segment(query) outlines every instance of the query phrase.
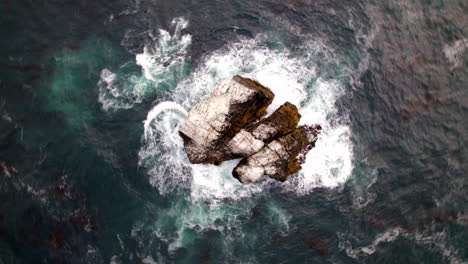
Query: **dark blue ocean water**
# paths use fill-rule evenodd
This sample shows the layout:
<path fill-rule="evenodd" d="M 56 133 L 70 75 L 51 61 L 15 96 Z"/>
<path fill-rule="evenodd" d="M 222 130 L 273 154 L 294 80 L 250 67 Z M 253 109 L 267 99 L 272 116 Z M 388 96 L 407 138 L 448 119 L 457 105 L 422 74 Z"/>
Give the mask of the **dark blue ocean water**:
<path fill-rule="evenodd" d="M 468 4 L 465 0 L 377 1 L 358 0 L 342 1 L 306 0 L 232 1 L 98 0 L 50 1 L 2 0 L 0 8 L 0 263 L 463 263 L 468 263 L 468 97 Z M 190 165 L 184 153 L 176 130 L 193 104 L 205 99 L 218 82 L 237 74 L 256 79 L 273 90 L 277 96 L 270 111 L 287 100 L 299 106 L 303 123 L 321 124 L 323 132 L 300 172 L 283 184 L 266 179 L 258 184 L 242 185 L 229 174 L 236 162 L 226 162 L 219 166 Z"/>

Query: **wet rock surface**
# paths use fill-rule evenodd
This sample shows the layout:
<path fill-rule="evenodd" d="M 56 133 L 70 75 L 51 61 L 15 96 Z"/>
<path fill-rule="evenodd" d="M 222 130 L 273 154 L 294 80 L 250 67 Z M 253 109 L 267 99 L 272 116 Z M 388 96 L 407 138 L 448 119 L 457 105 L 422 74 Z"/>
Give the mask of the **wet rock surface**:
<path fill-rule="evenodd" d="M 288 102 L 279 107 L 276 111 L 266 118 L 260 119 L 264 114 L 274 98 L 272 91 L 253 80 L 237 76 L 230 79 L 222 81 L 213 91 L 209 100 L 195 105 L 190 111 L 183 126 L 179 129 L 179 134 L 183 138 L 185 151 L 191 163 L 218 164 L 223 161 L 238 158 L 243 158 L 233 171 L 233 176 L 244 184 L 257 181 L 266 175 L 280 181 L 285 181 L 287 177 L 299 171 L 308 151 L 314 147 L 321 127 L 317 125 L 312 126 L 306 125 L 297 127 L 301 117 L 296 106 Z"/>

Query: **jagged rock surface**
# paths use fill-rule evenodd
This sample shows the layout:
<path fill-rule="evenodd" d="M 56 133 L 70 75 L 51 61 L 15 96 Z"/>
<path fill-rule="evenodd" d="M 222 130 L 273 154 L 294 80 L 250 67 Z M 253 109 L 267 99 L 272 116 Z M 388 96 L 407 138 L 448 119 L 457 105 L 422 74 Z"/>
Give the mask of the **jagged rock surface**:
<path fill-rule="evenodd" d="M 231 152 L 242 157 L 247 157 L 261 150 L 266 144 L 275 139 L 294 130 L 298 125 L 300 118 L 297 107 L 289 102 L 287 102 L 281 106 L 271 115 L 267 118 L 263 119 L 260 121 L 243 129 L 228 143 L 228 147 Z"/>
<path fill-rule="evenodd" d="M 321 126 L 302 126 L 283 136 L 273 141 L 267 145 L 258 152 L 247 158 L 244 158 L 235 168 L 232 175 L 245 184 L 258 181 L 265 175 L 280 181 L 285 181 L 287 177 L 299 171 L 305 160 L 306 153 L 315 146 L 318 134 L 321 129 Z"/>
<path fill-rule="evenodd" d="M 186 119 L 184 126 L 180 128 L 179 133 L 183 139 L 184 143 L 184 147 L 189 159 L 193 163 L 217 163 L 237 157 L 226 148 L 226 143 L 230 141 L 243 127 L 259 118 L 264 114 L 266 109 L 273 101 L 274 95 L 269 89 L 252 80 L 238 76 L 236 76 L 231 79 L 223 81 L 218 85 L 212 93 L 210 99 L 206 102 L 200 103 L 193 107 Z"/>
<path fill-rule="evenodd" d="M 183 126 L 179 129 L 179 134 L 183 138 L 185 151 L 191 163 L 208 163 L 217 164 L 223 161 L 236 158 L 243 158 L 233 171 L 233 176 L 244 184 L 258 181 L 265 175 L 280 181 L 285 181 L 287 177 L 297 172 L 305 160 L 305 155 L 315 144 L 321 126 L 297 126 L 301 117 L 296 106 L 288 102 L 279 107 L 273 114 L 266 118 L 259 120 L 265 113 L 266 108 L 273 102 L 274 95 L 270 90 L 257 82 L 240 76 L 236 76 L 231 79 L 223 81 L 216 87 L 208 101 L 195 105 L 190 111 Z"/>

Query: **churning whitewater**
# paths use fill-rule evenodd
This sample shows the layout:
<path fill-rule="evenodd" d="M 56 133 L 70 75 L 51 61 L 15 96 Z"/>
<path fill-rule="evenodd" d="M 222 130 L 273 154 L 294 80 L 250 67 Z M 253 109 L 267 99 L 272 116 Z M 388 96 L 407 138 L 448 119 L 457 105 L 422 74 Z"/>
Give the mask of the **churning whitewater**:
<path fill-rule="evenodd" d="M 176 187 L 189 188 L 194 199 L 202 198 L 210 200 L 218 198 L 238 199 L 266 189 L 275 184 L 268 180 L 254 186 L 242 186 L 230 175 L 235 162 L 225 162 L 221 166 L 193 165 L 189 163 L 182 150 L 182 141 L 177 134 L 178 129 L 186 114 L 186 110 L 207 97 L 216 84 L 237 74 L 254 79 L 271 89 L 277 96 L 268 110 L 269 114 L 286 101 L 300 106 L 301 123 L 315 123 L 323 125 L 323 132 L 314 149 L 307 155 L 307 161 L 298 175 L 292 176 L 288 182 L 281 184 L 283 190 L 293 192 L 299 195 L 309 193 L 314 187 L 336 187 L 342 185 L 351 174 L 353 153 L 346 116 L 337 116 L 335 102 L 343 93 L 343 84 L 336 80 L 324 79 L 317 75 L 314 62 L 314 55 L 320 53 L 332 54 L 319 43 L 311 41 L 303 47 L 305 56 L 296 57 L 285 48 L 273 50 L 266 46 L 267 36 L 259 35 L 255 39 L 239 41 L 206 56 L 198 68 L 187 78 L 181 81 L 169 96 L 168 101 L 158 104 L 149 112 L 144 124 L 144 145 L 140 151 L 140 165 L 148 169 L 151 183 L 162 193 L 170 192 Z M 155 54 L 144 54 L 137 55 L 137 60 L 149 62 L 144 56 L 151 56 L 156 64 L 160 59 L 154 59 Z M 146 63 L 142 64 L 144 75 L 148 75 L 149 69 L 157 66 Z M 179 61 L 181 57 L 171 56 L 174 60 Z"/>
<path fill-rule="evenodd" d="M 468 91 L 468 1 L 348 0 L 191 1 L 124 0 L 106 1 L 4 1 L 0 2 L 2 31 L 0 72 L 0 263 L 160 263 L 250 263 L 387 263 L 468 264 L 468 162 Z M 217 85 L 237 75 L 254 80 L 275 92 L 275 99 L 265 113 L 271 116 L 286 101 L 291 102 L 290 116 L 268 127 L 318 125 L 322 128 L 315 147 L 305 155 L 302 168 L 282 183 L 266 176 L 248 186 L 241 183 L 240 160 L 230 160 L 218 165 L 196 165 L 183 128 L 196 105 L 209 99 Z M 227 149 L 239 153 L 234 141 L 217 149 L 209 145 L 210 159 Z M 285 145 L 295 152 L 297 140 Z"/>
<path fill-rule="evenodd" d="M 144 46 L 143 53 L 137 54 L 135 58 L 135 62 L 127 62 L 121 65 L 115 73 L 107 69 L 103 69 L 100 74 L 99 89 L 99 96 L 98 100 L 105 111 L 132 108 L 136 103 L 141 103 L 144 98 L 152 94 L 157 93 L 167 87 L 170 86 L 183 76 L 188 58 L 187 57 L 188 49 L 192 41 L 191 35 L 180 32 L 188 26 L 188 21 L 180 17 L 172 20 L 171 24 L 174 28 L 174 32 L 172 35 L 167 31 L 163 29 L 159 29 L 159 34 L 155 37 L 150 31 L 149 35 L 153 42 Z M 136 64 L 142 68 L 143 74 L 139 76 L 134 75 L 130 69 Z"/>
<path fill-rule="evenodd" d="M 234 230 L 241 223 L 241 216 L 248 214 L 256 205 L 252 195 L 267 193 L 273 187 L 288 193 L 300 196 L 311 192 L 316 187 L 336 188 L 342 186 L 351 175 L 353 155 L 347 116 L 341 112 L 339 116 L 334 103 L 345 93 L 343 79 L 332 79 L 318 74 L 317 65 L 319 60 L 332 64 L 339 62 L 333 56 L 333 52 L 320 42 L 311 38 L 305 40 L 299 52 L 292 52 L 279 41 L 274 48 L 270 48 L 268 35 L 260 34 L 252 39 L 240 39 L 203 57 L 197 67 L 186 76 L 182 74 L 187 66 L 187 50 L 191 43 L 191 35 L 181 35 L 181 30 L 188 26 L 188 21 L 182 18 L 175 18 L 172 23 L 175 28 L 172 36 L 167 30 L 159 30 L 159 37 L 154 39 L 154 43 L 147 43 L 143 53 L 136 55 L 136 64 L 141 66 L 142 76 L 126 76 L 125 71 L 114 73 L 104 68 L 101 73 L 99 101 L 105 111 L 130 108 L 152 93 L 157 93 L 160 97 L 148 114 L 143 126 L 142 146 L 139 152 L 139 166 L 146 170 L 151 184 L 163 196 L 177 195 L 170 209 L 161 215 L 174 216 L 154 219 L 152 230 L 158 238 L 169 243 L 169 250 L 173 251 L 191 242 L 190 233 L 193 229 L 216 230 L 225 234 L 226 244 L 234 243 L 235 237 L 243 236 Z M 238 74 L 256 80 L 271 89 L 277 96 L 266 112 L 270 114 L 286 101 L 297 105 L 302 118 L 300 124 L 320 124 L 323 130 L 315 148 L 307 154 L 306 161 L 299 173 L 293 175 L 283 184 L 270 179 L 265 179 L 255 184 L 243 185 L 234 178 L 231 173 L 238 160 L 226 161 L 219 166 L 190 164 L 183 149 L 183 143 L 178 131 L 187 114 L 187 110 L 206 98 L 219 82 Z M 272 202 L 266 205 L 279 231 L 288 232 L 290 218 L 281 207 Z M 143 227 L 137 223 L 133 228 L 135 233 Z M 345 70 L 348 79 L 352 79 L 351 70 Z"/>

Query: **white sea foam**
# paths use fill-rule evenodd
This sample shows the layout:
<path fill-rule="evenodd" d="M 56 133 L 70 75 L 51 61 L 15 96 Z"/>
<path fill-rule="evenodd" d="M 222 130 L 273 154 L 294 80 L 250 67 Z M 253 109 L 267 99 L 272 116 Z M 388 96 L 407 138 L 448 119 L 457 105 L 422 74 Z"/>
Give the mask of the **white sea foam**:
<path fill-rule="evenodd" d="M 399 228 L 396 228 L 385 231 L 384 233 L 378 235 L 371 245 L 366 246 L 361 248 L 360 251 L 368 255 L 374 254 L 378 245 L 381 243 L 386 242 L 391 242 L 395 241 L 396 238 L 398 238 L 402 230 Z"/>
<path fill-rule="evenodd" d="M 273 104 L 269 108 L 269 112 L 273 111 L 286 101 L 299 105 L 302 118 L 301 123 L 306 124 L 319 123 L 323 128 L 323 132 L 318 141 L 316 147 L 307 156 L 307 160 L 299 174 L 291 177 L 283 186 L 284 191 L 293 191 L 299 194 L 304 194 L 316 187 L 335 187 L 344 183 L 351 173 L 352 168 L 352 145 L 350 141 L 350 130 L 345 122 L 339 122 L 346 119 L 337 115 L 335 108 L 335 102 L 343 93 L 343 87 L 338 81 L 321 79 L 317 74 L 313 62 L 313 55 L 319 51 L 313 49 L 323 47 L 316 45 L 308 45 L 306 56 L 301 58 L 295 57 L 287 50 L 271 50 L 263 45 L 264 37 L 260 36 L 255 39 L 241 41 L 215 52 L 206 58 L 198 69 L 189 78 L 178 85 L 173 94 L 173 100 L 181 105 L 184 109 L 188 109 L 201 100 L 204 100 L 217 83 L 236 74 L 255 79 L 272 89 L 276 96 Z M 209 199 L 215 198 L 229 198 L 236 199 L 247 196 L 260 191 L 270 184 L 266 182 L 250 185 L 242 185 L 230 175 L 235 162 L 225 162 L 221 166 L 201 165 L 191 165 L 186 158 L 179 159 L 172 156 L 175 148 L 180 148 L 180 144 L 174 144 L 167 147 L 173 150 L 165 155 L 162 148 L 152 149 L 147 143 L 140 153 L 141 158 L 155 154 L 159 156 L 168 157 L 168 163 L 162 164 L 156 161 L 149 165 L 151 170 L 157 167 L 189 167 L 192 174 L 191 189 L 193 196 Z M 165 123 L 159 122 L 157 126 L 149 128 L 152 118 L 145 120 L 145 136 L 153 134 L 154 130 L 160 130 L 160 137 L 168 139 L 167 135 L 173 135 L 175 131 L 164 131 Z M 161 170 L 156 174 L 150 173 L 152 183 L 157 183 L 169 175 L 160 174 Z M 155 112 L 164 116 L 161 112 L 168 104 L 157 105 L 150 113 Z M 187 178 L 179 172 L 170 176 L 174 178 Z"/>
<path fill-rule="evenodd" d="M 448 239 L 449 237 L 447 233 L 448 231 L 445 229 L 441 231 L 429 234 L 425 232 L 417 232 L 413 234 L 406 234 L 405 238 L 413 239 L 419 245 L 428 248 L 433 251 L 437 252 L 444 256 L 451 264 L 467 264 L 468 262 L 463 259 L 460 255 L 459 250 L 455 248 L 448 243 Z"/>
<path fill-rule="evenodd" d="M 101 104 L 103 109 L 108 112 L 111 109 L 130 109 L 135 103 L 139 103 L 142 101 L 145 92 L 148 88 L 149 84 L 145 82 L 142 78 L 135 76 L 124 77 L 125 81 L 121 82 L 116 81 L 118 77 L 117 74 L 112 72 L 108 69 L 103 69 L 100 75 L 100 79 L 98 83 L 99 89 L 99 96 L 98 100 Z"/>
<path fill-rule="evenodd" d="M 302 116 L 300 124 L 320 124 L 322 127 L 322 132 L 314 148 L 306 155 L 306 162 L 296 177 L 292 177 L 291 181 L 287 181 L 285 185 L 289 190 L 304 194 L 316 187 L 336 187 L 342 185 L 349 177 L 353 168 L 352 161 L 353 156 L 352 149 L 352 144 L 350 141 L 350 129 L 346 123 L 335 122 L 338 118 L 334 103 L 344 92 L 340 84 L 336 81 L 325 81 L 319 78 L 312 88 L 313 92 L 305 106 L 300 108 L 300 112 Z"/>
<path fill-rule="evenodd" d="M 301 195 L 309 193 L 316 187 L 334 187 L 341 186 L 351 174 L 353 155 L 349 129 L 346 116 L 338 116 L 335 106 L 336 100 L 344 94 L 344 87 L 339 81 L 321 78 L 318 74 L 314 60 L 317 53 L 326 51 L 321 43 L 312 42 L 302 47 L 301 56 L 297 56 L 285 48 L 278 50 L 269 49 L 266 45 L 267 37 L 259 35 L 255 39 L 243 40 L 229 45 L 206 56 L 200 63 L 198 68 L 186 79 L 180 83 L 166 100 L 170 101 L 156 105 L 149 113 L 144 123 L 145 133 L 142 147 L 139 153 L 139 165 L 146 168 L 150 177 L 150 182 L 163 196 L 177 190 L 186 190 L 187 195 L 183 199 L 174 201 L 168 212 L 160 212 L 160 215 L 177 215 L 174 223 L 160 218 L 155 226 L 156 232 L 161 239 L 171 241 L 169 249 L 174 250 L 187 243 L 186 230 L 198 230 L 213 229 L 228 233 L 227 237 L 237 237 L 228 231 L 242 223 L 239 217 L 249 215 L 255 204 L 249 197 L 267 192 L 269 188 L 275 186 L 286 192 Z M 267 177 L 259 183 L 243 185 L 233 178 L 231 173 L 238 160 L 225 162 L 219 166 L 190 164 L 183 150 L 182 140 L 177 134 L 179 127 L 184 120 L 187 111 L 197 103 L 207 98 L 212 90 L 221 80 L 229 78 L 236 74 L 254 79 L 268 87 L 275 93 L 275 100 L 268 109 L 270 113 L 286 101 L 296 104 L 299 108 L 303 124 L 321 124 L 323 129 L 316 146 L 308 155 L 302 171 L 284 183 L 279 183 Z M 277 226 L 278 230 L 288 230 L 289 219 L 287 210 L 275 204 L 268 206 L 273 226 Z M 177 233 L 167 233 L 167 224 L 176 225 Z"/>
<path fill-rule="evenodd" d="M 420 231 L 410 231 L 397 227 L 395 228 L 388 229 L 381 233 L 376 235 L 375 239 L 368 245 L 360 246 L 353 248 L 351 241 L 357 239 L 347 234 L 337 234 L 340 238 L 339 247 L 350 257 L 356 259 L 364 258 L 377 252 L 379 248 L 384 246 L 380 244 L 388 243 L 392 243 L 400 237 L 412 241 L 418 245 L 440 254 L 446 258 L 451 264 L 459 264 L 468 263 L 459 256 L 459 252 L 451 246 L 448 242 L 447 230 L 443 230 L 439 232 L 432 232 L 435 230 L 432 229 Z"/>
<path fill-rule="evenodd" d="M 150 128 L 151 122 L 160 114 L 166 111 L 173 110 L 179 111 L 181 113 L 185 116 L 187 115 L 187 111 L 180 105 L 176 103 L 172 102 L 163 102 L 161 103 L 160 103 L 155 107 L 148 113 L 147 118 L 144 122 L 145 141 L 146 140 L 153 136 L 152 135 L 153 129 Z"/>
<path fill-rule="evenodd" d="M 160 89 L 160 85 L 164 84 L 168 86 L 174 85 L 182 76 L 186 65 L 188 49 L 191 43 L 191 36 L 187 34 L 182 35 L 181 31 L 188 26 L 188 21 L 180 17 L 174 19 L 171 23 L 174 28 L 173 34 L 160 28 L 158 36 L 150 35 L 154 42 L 145 46 L 142 54 L 136 54 L 135 63 L 142 67 L 142 75 L 137 75 L 126 73 L 128 67 L 131 67 L 134 62 L 128 62 L 123 64 L 117 71 L 113 72 L 108 69 L 103 69 L 100 75 L 100 79 L 98 83 L 99 89 L 99 95 L 98 100 L 105 111 L 117 109 L 128 109 L 141 102 L 144 98 L 150 94 L 154 95 Z"/>
<path fill-rule="evenodd" d="M 286 50 L 281 51 L 268 49 L 263 43 L 266 37 L 264 36 L 259 36 L 255 39 L 245 40 L 232 44 L 225 48 L 215 52 L 203 60 L 202 66 L 193 73 L 190 78 L 181 83 L 175 90 L 174 99 L 181 102 L 186 108 L 191 107 L 205 97 L 209 95 L 209 93 L 220 81 L 231 77 L 237 74 L 250 78 L 255 79 L 264 85 L 272 89 L 276 96 L 274 101 L 268 111 L 274 110 L 286 101 L 299 105 L 303 101 L 307 99 L 307 92 L 305 87 L 308 83 L 316 74 L 315 65 L 312 65 L 303 58 L 296 58 Z"/>
<path fill-rule="evenodd" d="M 374 254 L 378 248 L 381 243 L 389 243 L 395 241 L 405 231 L 400 228 L 392 228 L 394 229 L 389 229 L 384 232 L 377 235 L 372 243 L 366 246 L 355 248 L 351 247 L 351 243 L 346 237 L 349 235 L 341 234 L 337 234 L 340 238 L 340 244 L 339 246 L 341 250 L 345 251 L 348 256 L 352 258 L 357 259 L 362 256 L 366 256 Z"/>
<path fill-rule="evenodd" d="M 178 130 L 180 125 L 184 120 L 187 113 L 183 107 L 174 102 L 162 102 L 156 106 L 148 113 L 147 118 L 144 122 L 144 138 L 145 144 L 139 153 L 139 165 L 147 168 L 150 176 L 151 174 L 150 183 L 154 186 L 163 194 L 171 191 L 178 187 L 184 187 L 186 182 L 190 180 L 189 170 L 187 171 L 189 165 L 183 149 L 182 140 L 178 134 Z"/>
<path fill-rule="evenodd" d="M 159 35 L 155 45 L 145 45 L 143 53 L 136 55 L 136 63 L 142 67 L 144 75 L 147 79 L 155 82 L 159 82 L 165 78 L 168 71 L 175 71 L 174 75 L 180 70 L 179 65 L 184 63 L 188 48 L 190 46 L 192 38 L 190 34 L 181 35 L 181 31 L 188 26 L 188 21 L 180 17 L 172 20 L 171 24 L 176 27 L 172 36 L 168 31 L 161 29 L 159 31 Z"/>

